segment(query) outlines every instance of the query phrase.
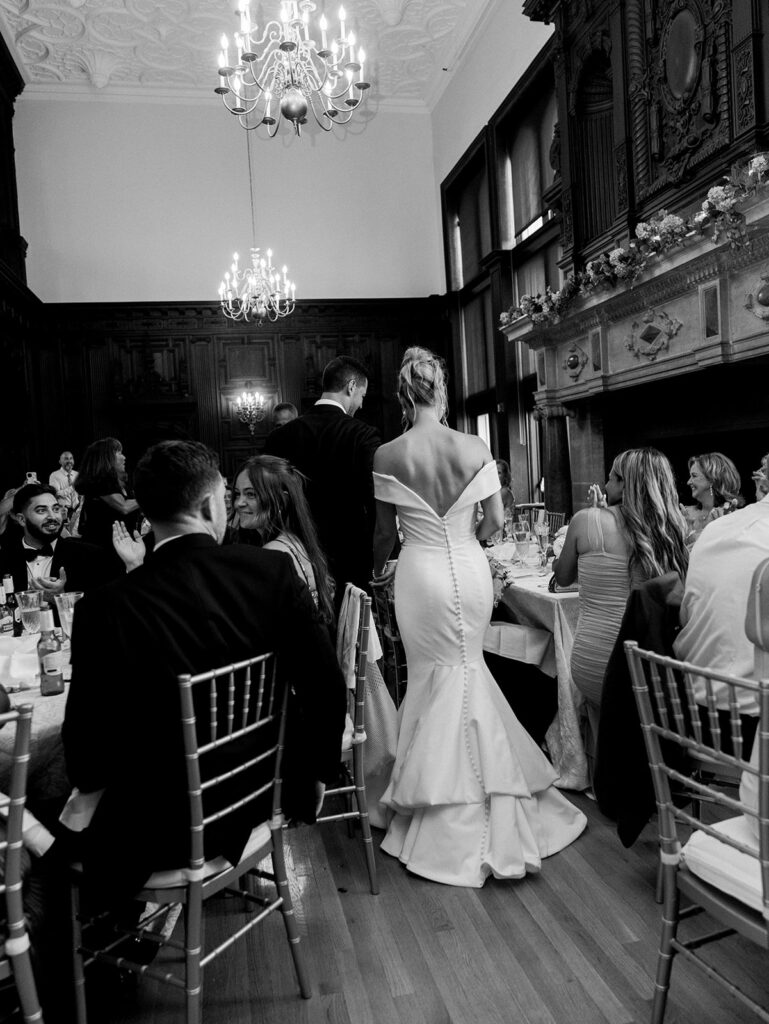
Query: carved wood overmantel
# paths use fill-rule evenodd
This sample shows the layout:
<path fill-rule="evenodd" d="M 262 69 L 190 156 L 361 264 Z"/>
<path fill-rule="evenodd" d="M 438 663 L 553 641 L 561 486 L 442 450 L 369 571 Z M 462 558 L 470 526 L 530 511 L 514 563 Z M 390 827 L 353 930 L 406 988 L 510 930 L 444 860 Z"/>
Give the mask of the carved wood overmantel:
<path fill-rule="evenodd" d="M 559 187 L 546 197 L 561 214 L 562 267 L 566 271 L 577 268 L 603 250 L 632 235 L 635 223 L 661 207 L 680 208 L 697 196 L 704 182 L 715 183 L 731 161 L 769 147 L 769 7 L 745 0 L 526 0 L 523 11 L 531 19 L 554 23 L 553 58 L 558 104 Z"/>
<path fill-rule="evenodd" d="M 598 291 L 575 302 L 566 318 L 546 326 L 536 326 L 525 316 L 502 329 L 509 341 L 525 341 L 536 356 L 538 388 L 534 398 L 546 428 L 544 441 L 559 453 L 554 474 L 574 477 L 573 496 L 575 507 L 584 499 L 585 478 L 601 479 L 603 454 L 616 445 L 612 436 L 605 436 L 601 409 L 610 396 L 615 409 L 623 403 L 617 394 L 648 385 L 668 386 L 678 379 L 681 395 L 697 391 L 696 372 L 743 365 L 756 391 L 765 390 L 769 357 L 769 196 L 763 196 L 744 210 L 750 244 L 733 249 L 725 244 L 715 247 L 709 237 L 689 241 L 686 245 L 652 261 L 633 287 L 624 284 Z M 720 404 L 735 430 L 742 429 L 740 395 L 731 393 L 725 383 Z M 764 428 L 769 449 L 769 403 L 764 399 L 762 416 L 751 413 L 750 428 Z M 671 410 L 652 405 L 647 426 L 659 430 Z M 707 417 L 696 411 L 691 433 L 707 428 Z M 573 418 L 569 428 L 569 457 L 564 460 L 566 423 L 561 410 Z M 591 473 L 575 471 L 575 462 L 590 466 Z M 557 412 L 562 426 L 550 424 Z"/>
<path fill-rule="evenodd" d="M 757 153 L 769 151 L 769 5 L 751 0 L 524 0 L 524 13 L 533 20 L 554 24 L 552 51 L 556 86 L 558 131 L 554 143 L 556 179 L 542 198 L 558 216 L 562 275 L 582 271 L 591 259 L 629 245 L 639 221 L 649 221 L 662 209 L 688 219 L 698 211 L 709 189 Z M 541 409 L 545 446 L 556 422 L 568 436 L 568 461 L 557 470 L 571 474 L 574 507 L 583 503 L 587 484 L 601 479 L 619 445 L 662 441 L 679 456 L 703 434 L 714 443 L 734 443 L 736 455 L 769 442 L 769 409 L 763 391 L 769 364 L 769 201 L 763 193 L 744 210 L 751 246 L 714 245 L 711 238 L 687 238 L 682 246 L 650 260 L 635 284 L 597 291 L 572 303 L 561 322 L 538 327 L 523 318 L 503 329 L 509 340 L 525 340 L 535 355 L 537 377 L 536 408 Z M 572 412 L 572 418 L 551 415 L 560 407 Z M 704 416 L 696 398 L 700 391 L 708 412 Z M 545 282 L 556 292 L 558 280 Z"/>

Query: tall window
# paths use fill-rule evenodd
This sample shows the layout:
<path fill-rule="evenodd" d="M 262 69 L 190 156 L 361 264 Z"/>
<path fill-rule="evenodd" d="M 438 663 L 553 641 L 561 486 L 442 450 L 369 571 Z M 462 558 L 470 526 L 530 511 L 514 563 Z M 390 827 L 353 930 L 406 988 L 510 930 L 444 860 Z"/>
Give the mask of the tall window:
<path fill-rule="evenodd" d="M 577 101 L 577 112 L 573 134 L 574 181 L 578 183 L 580 199 L 578 208 L 579 240 L 583 245 L 610 227 L 615 215 L 615 181 L 613 161 L 613 103 L 610 59 L 602 54 L 594 54 L 585 64 L 580 78 Z"/>
<path fill-rule="evenodd" d="M 504 247 L 511 247 L 529 237 L 546 223 L 550 212 L 545 209 L 542 193 L 553 183 L 554 171 L 549 158 L 557 115 L 555 94 L 552 88 L 544 91 L 527 109 L 522 118 L 516 109 L 516 116 L 510 115 L 501 125 L 499 137 L 502 142 L 502 154 L 500 169 L 501 242 Z"/>
<path fill-rule="evenodd" d="M 452 185 L 447 193 L 450 220 L 453 227 L 451 242 L 451 266 L 452 290 L 459 290 L 482 271 L 482 260 L 491 250 L 492 246 L 488 180 L 484 155 L 481 151 Z"/>
<path fill-rule="evenodd" d="M 482 436 L 492 449 L 496 448 L 497 438 L 496 424 L 493 414 L 496 410 L 496 382 L 495 361 L 496 325 L 493 317 L 491 288 L 485 285 L 462 297 L 460 309 L 460 342 L 461 364 L 461 388 L 464 398 L 465 428 Z"/>
<path fill-rule="evenodd" d="M 554 188 L 556 156 L 551 156 L 557 112 L 550 47 L 548 43 L 441 186 L 450 313 L 452 320 L 454 376 L 459 426 L 483 436 L 494 454 L 510 461 L 520 500 L 525 499 L 535 477 L 539 479 L 539 423 L 532 417 L 537 378 L 528 348 L 518 353 L 499 330 L 499 314 L 526 292 L 542 292 L 547 284 L 557 288 L 560 279 L 558 225 L 550 206 L 558 189 Z"/>
<path fill-rule="evenodd" d="M 489 288 L 485 288 L 478 294 L 470 297 L 462 306 L 462 342 L 463 372 L 466 395 L 473 396 L 490 388 L 494 381 L 494 326 L 492 322 L 491 293 Z"/>
<path fill-rule="evenodd" d="M 527 294 L 536 294 L 544 291 L 546 285 L 556 288 L 560 279 L 560 272 L 558 266 L 559 247 L 557 242 L 551 242 L 540 249 L 522 254 L 520 261 L 516 261 L 515 276 L 515 285 L 516 299 L 520 300 L 521 296 Z"/>

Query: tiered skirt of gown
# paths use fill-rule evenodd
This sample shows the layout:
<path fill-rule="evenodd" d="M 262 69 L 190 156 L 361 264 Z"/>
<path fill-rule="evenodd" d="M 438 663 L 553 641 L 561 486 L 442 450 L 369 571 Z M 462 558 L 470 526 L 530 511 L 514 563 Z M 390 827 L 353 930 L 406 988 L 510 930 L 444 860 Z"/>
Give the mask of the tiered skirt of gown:
<path fill-rule="evenodd" d="M 382 800 L 394 812 L 381 848 L 401 860 L 410 870 L 429 879 L 455 885 L 481 887 L 487 877 L 514 878 L 539 870 L 541 859 L 559 851 L 579 836 L 586 824 L 585 816 L 552 786 L 557 773 L 516 718 L 485 665 L 481 646 L 494 603 L 489 565 L 475 537 L 475 504 L 500 488 L 494 462 L 480 469 L 448 512 L 441 518 L 422 498 L 395 477 L 375 473 L 376 497 L 396 505 L 405 541 L 398 562 L 395 584 L 396 613 L 408 663 L 408 692 L 402 705 L 397 750 L 391 779 Z"/>

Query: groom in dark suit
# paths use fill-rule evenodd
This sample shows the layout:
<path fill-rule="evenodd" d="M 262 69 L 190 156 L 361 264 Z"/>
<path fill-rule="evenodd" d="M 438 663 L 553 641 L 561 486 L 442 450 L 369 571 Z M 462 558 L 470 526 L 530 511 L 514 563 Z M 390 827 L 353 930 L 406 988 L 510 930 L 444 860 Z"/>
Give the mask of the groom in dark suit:
<path fill-rule="evenodd" d="M 323 371 L 322 396 L 311 410 L 268 436 L 265 449 L 267 453 L 287 459 L 308 478 L 307 497 L 336 586 L 337 607 L 341 602 L 346 582 L 350 582 L 366 590 L 372 575 L 372 554 L 375 507 L 372 472 L 374 453 L 382 441 L 374 428 L 353 418 L 361 407 L 368 388 L 367 370 L 361 363 L 351 357 L 341 356 L 331 361 Z"/>
<path fill-rule="evenodd" d="M 327 632 L 318 619 L 308 588 L 299 579 L 287 554 L 238 545 L 220 547 L 226 526 L 224 484 L 214 453 L 198 442 L 165 441 L 149 449 L 137 465 L 134 480 L 136 497 L 154 527 L 155 546 L 152 558 L 126 576 L 82 599 L 76 607 L 72 643 L 72 681 L 62 730 L 69 780 L 83 792 L 103 791 L 90 824 L 81 835 L 84 874 L 98 892 L 126 896 L 136 891 L 153 871 L 185 864 L 188 854 L 189 831 L 177 675 L 201 672 L 271 651 L 277 654 L 278 669 L 292 684 L 284 765 L 284 810 L 304 820 L 313 820 L 324 783 L 337 779 L 346 704 L 345 686 Z M 237 863 L 252 827 L 270 812 L 251 803 L 207 833 L 206 858 L 222 854 Z"/>
<path fill-rule="evenodd" d="M 6 496 L 0 508 L 0 577 L 7 574 L 13 577 L 15 591 L 39 589 L 51 596 L 64 591 L 85 591 L 107 580 L 114 575 L 101 550 L 80 540 L 60 537 L 66 518 L 66 510 L 61 504 L 53 487 L 37 484 L 26 484 L 13 493 L 10 517 L 14 525 L 8 525 L 10 495 Z"/>

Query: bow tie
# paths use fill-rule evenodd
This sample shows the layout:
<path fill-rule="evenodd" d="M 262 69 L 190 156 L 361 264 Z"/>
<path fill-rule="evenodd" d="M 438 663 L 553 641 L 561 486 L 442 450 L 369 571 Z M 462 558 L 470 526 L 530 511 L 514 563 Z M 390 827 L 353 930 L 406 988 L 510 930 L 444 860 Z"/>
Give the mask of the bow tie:
<path fill-rule="evenodd" d="M 39 558 L 53 557 L 54 551 L 52 544 L 46 543 L 39 549 L 24 548 L 25 557 L 27 562 L 31 562 Z"/>

